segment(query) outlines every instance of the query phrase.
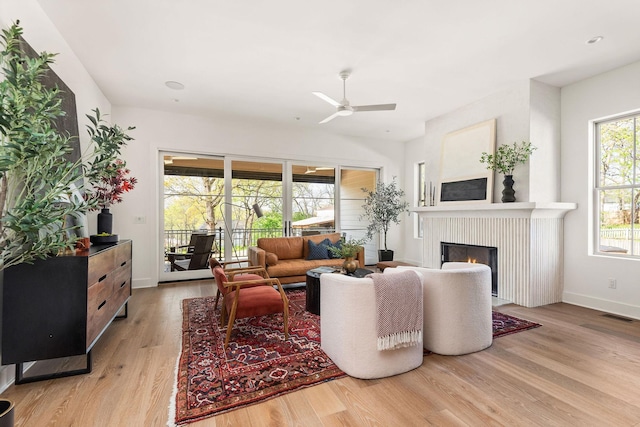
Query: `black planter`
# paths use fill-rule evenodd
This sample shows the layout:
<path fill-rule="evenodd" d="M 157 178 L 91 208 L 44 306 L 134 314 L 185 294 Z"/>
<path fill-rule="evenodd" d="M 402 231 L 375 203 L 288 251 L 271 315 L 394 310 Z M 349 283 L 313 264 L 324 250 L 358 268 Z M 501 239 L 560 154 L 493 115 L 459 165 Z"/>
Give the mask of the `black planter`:
<path fill-rule="evenodd" d="M 97 234 L 104 234 L 102 233 L 112 234 L 112 214 L 110 213 L 108 208 L 103 208 L 97 217 Z"/>
<path fill-rule="evenodd" d="M 5 399 L 0 399 L 0 427 L 14 427 L 14 405 L 12 401 Z"/>
<path fill-rule="evenodd" d="M 378 250 L 379 260 L 380 262 L 385 261 L 393 261 L 394 254 L 394 250 Z"/>
<path fill-rule="evenodd" d="M 516 202 L 515 194 L 515 190 L 513 189 L 514 181 L 512 175 L 505 175 L 503 182 L 504 188 L 502 192 L 502 197 L 501 201 L 504 203 L 511 202 Z"/>

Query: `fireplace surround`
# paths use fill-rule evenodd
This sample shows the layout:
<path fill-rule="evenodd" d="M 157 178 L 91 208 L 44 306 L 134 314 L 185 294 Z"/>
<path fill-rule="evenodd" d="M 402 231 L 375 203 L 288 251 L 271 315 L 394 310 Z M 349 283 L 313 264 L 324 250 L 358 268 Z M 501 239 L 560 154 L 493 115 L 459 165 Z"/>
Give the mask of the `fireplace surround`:
<path fill-rule="evenodd" d="M 430 268 L 439 268 L 441 264 L 441 242 L 453 242 L 461 244 L 493 247 L 497 247 L 497 273 L 498 277 L 497 292 L 498 297 L 523 306 L 532 307 L 559 302 L 562 298 L 563 280 L 563 219 L 566 213 L 576 208 L 576 203 L 552 203 L 517 202 L 513 203 L 465 203 L 413 208 L 411 212 L 416 212 L 423 222 L 424 229 L 422 266 Z"/>

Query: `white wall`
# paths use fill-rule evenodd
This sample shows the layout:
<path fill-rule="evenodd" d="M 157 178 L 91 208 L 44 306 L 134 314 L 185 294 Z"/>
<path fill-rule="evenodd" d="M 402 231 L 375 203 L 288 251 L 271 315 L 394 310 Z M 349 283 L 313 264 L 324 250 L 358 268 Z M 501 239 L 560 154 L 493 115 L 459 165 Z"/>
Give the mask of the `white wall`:
<path fill-rule="evenodd" d="M 578 209 L 568 214 L 565 219 L 565 270 L 564 301 L 640 319 L 640 261 L 592 255 L 589 238 L 593 233 L 591 203 L 593 183 L 593 148 L 590 136 L 590 121 L 609 116 L 640 109 L 640 61 L 594 77 L 563 88 L 561 92 L 562 141 L 561 162 L 561 192 L 563 201 L 578 202 Z M 617 278 L 617 289 L 608 288 L 608 278 Z"/>
<path fill-rule="evenodd" d="M 529 200 L 539 202 L 553 202 L 560 201 L 560 147 L 561 143 L 560 136 L 560 88 L 551 86 L 535 81 L 531 81 L 530 100 L 530 135 L 529 139 L 537 148 L 530 158 L 528 166 L 529 176 Z M 527 168 L 520 166 L 515 170 L 520 172 Z"/>
<path fill-rule="evenodd" d="M 425 165 L 428 169 L 433 162 L 427 162 L 425 146 L 425 139 L 422 135 L 420 138 L 405 142 L 405 157 L 404 182 L 405 200 L 409 202 L 410 208 L 417 207 L 417 164 L 425 161 Z M 423 246 L 423 242 L 422 238 L 417 238 L 416 222 L 421 220 L 416 213 L 412 213 L 408 218 L 404 213 L 401 217 L 404 235 L 404 257 L 396 259 L 417 265 L 422 265 Z M 427 178 L 427 187 L 429 181 Z M 429 172 L 427 168 L 427 176 Z"/>
<path fill-rule="evenodd" d="M 427 179 L 435 184 L 439 182 L 440 170 L 439 164 L 441 153 L 441 145 L 445 135 L 450 133 L 490 119 L 496 118 L 496 132 L 497 146 L 510 143 L 529 139 L 530 129 L 530 112 L 529 108 L 530 92 L 530 85 L 528 80 L 517 84 L 507 90 L 495 94 L 426 122 L 425 127 L 425 142 L 427 165 Z M 517 167 L 514 173 L 516 196 L 517 201 L 529 201 L 529 174 L 527 165 Z M 494 178 L 493 201 L 499 203 L 501 198 L 502 184 L 503 177 L 498 174 Z"/>
<path fill-rule="evenodd" d="M 270 127 L 249 122 L 233 122 L 228 119 L 217 120 L 189 115 L 182 115 L 144 109 L 113 106 L 113 121 L 123 126 L 137 126 L 129 135 L 135 138 L 123 152 L 130 169 L 139 182 L 133 192 L 125 195 L 123 203 L 113 206 L 114 226 L 121 238 L 131 238 L 133 242 L 133 288 L 156 286 L 158 281 L 162 251 L 159 241 L 162 230 L 158 215 L 161 208 L 161 165 L 158 152 L 162 150 L 189 151 L 204 154 L 250 156 L 257 159 L 273 159 L 312 160 L 316 163 L 339 164 L 345 166 L 382 168 L 382 179 L 386 181 L 397 175 L 403 186 L 401 170 L 404 159 L 404 144 L 333 135 L 307 128 L 295 128 L 287 129 Z M 389 235 L 389 245 L 399 250 L 399 260 L 402 255 L 402 234 L 391 231 Z M 146 224 L 132 224 L 135 216 L 146 216 Z"/>
<path fill-rule="evenodd" d="M 516 198 L 518 202 L 535 201 L 546 202 L 559 201 L 559 187 L 557 180 L 559 173 L 559 89 L 533 80 L 529 80 L 516 83 L 510 88 L 426 122 L 425 127 L 425 143 L 427 163 L 427 179 L 435 184 L 439 182 L 441 146 L 444 135 L 490 119 L 496 118 L 496 147 L 515 142 L 530 141 L 538 148 L 527 164 L 517 166 L 514 172 Z M 501 203 L 503 175 L 495 173 L 494 177 L 493 196 L 493 203 Z"/>
<path fill-rule="evenodd" d="M 7 28 L 19 19 L 23 32 L 23 37 L 36 52 L 46 51 L 59 54 L 54 58 L 55 62 L 51 67 L 75 94 L 80 138 L 83 149 L 87 146 L 89 139 L 85 126 L 89 121 L 84 117 L 97 107 L 104 113 L 109 114 L 111 105 L 87 71 L 42 10 L 35 0 L 1 0 L 0 5 L 0 27 Z"/>

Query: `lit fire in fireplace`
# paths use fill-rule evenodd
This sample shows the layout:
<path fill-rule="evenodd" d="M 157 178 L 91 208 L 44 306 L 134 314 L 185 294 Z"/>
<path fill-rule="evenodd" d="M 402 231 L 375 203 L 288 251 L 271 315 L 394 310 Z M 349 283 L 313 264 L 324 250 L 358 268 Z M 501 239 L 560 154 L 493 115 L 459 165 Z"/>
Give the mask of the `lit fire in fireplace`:
<path fill-rule="evenodd" d="M 466 262 L 471 263 L 475 263 L 478 261 L 475 259 L 468 258 L 468 261 Z"/>

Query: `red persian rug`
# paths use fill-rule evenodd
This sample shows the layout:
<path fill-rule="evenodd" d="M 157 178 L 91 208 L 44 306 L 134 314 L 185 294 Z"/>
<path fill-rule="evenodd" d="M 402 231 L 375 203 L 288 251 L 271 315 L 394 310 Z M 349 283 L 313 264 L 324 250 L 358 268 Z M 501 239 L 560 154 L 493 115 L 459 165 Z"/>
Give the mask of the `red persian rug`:
<path fill-rule="evenodd" d="M 541 326 L 540 324 L 505 314 L 495 311 L 492 312 L 493 321 L 493 338 L 497 338 L 503 336 L 539 327 Z"/>
<path fill-rule="evenodd" d="M 219 309 L 214 311 L 214 297 L 187 299 L 183 301 L 183 327 L 182 350 L 178 364 L 175 421 L 177 425 L 187 423 L 242 407 L 295 390 L 345 376 L 320 348 L 320 317 L 305 311 L 305 290 L 287 291 L 290 302 L 289 325 L 289 340 L 284 340 L 282 314 L 235 320 L 231 342 L 225 352 L 223 345 L 226 329 L 219 326 Z"/>

